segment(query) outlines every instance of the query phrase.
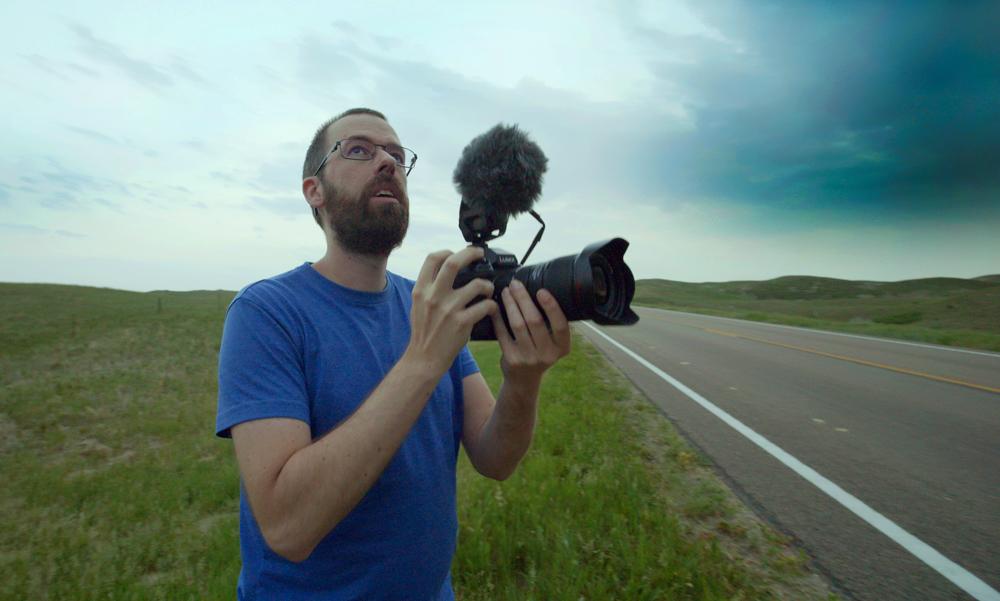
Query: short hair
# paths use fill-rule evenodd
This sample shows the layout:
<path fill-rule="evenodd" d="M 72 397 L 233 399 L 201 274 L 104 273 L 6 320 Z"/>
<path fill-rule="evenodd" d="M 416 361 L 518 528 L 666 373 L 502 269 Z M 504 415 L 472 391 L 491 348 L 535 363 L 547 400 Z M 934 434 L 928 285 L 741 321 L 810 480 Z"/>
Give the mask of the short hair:
<path fill-rule="evenodd" d="M 326 138 L 327 129 L 337 121 L 347 116 L 361 114 L 372 115 L 389 123 L 385 115 L 373 109 L 362 107 L 358 107 L 347 110 L 323 123 L 316 131 L 307 151 L 303 166 L 302 176 L 303 180 L 314 175 L 318 169 L 325 155 L 329 150 L 329 143 Z M 318 210 L 313 207 L 312 212 L 316 223 L 322 227 Z"/>
<path fill-rule="evenodd" d="M 350 109 L 330 119 L 321 125 L 316 131 L 307 151 L 303 167 L 302 179 L 305 179 L 314 175 L 323 159 L 324 156 L 329 149 L 329 143 L 326 139 L 326 134 L 329 126 L 343 118 L 351 115 L 364 114 L 371 115 L 379 118 L 388 123 L 387 118 L 381 113 L 372 109 L 360 107 Z"/>

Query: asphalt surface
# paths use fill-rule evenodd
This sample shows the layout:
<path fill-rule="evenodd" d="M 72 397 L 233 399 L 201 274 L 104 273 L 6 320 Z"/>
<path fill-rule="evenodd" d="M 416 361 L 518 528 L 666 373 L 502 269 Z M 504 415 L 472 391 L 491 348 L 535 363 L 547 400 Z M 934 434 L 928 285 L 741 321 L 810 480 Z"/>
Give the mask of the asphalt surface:
<path fill-rule="evenodd" d="M 1000 433 L 1000 354 L 888 341 L 638 307 L 641 322 L 633 327 L 606 327 L 599 330 L 655 366 L 874 510 L 918 540 L 908 550 L 676 388 L 583 323 L 576 327 L 612 360 L 714 465 L 733 490 L 759 514 L 782 531 L 792 536 L 842 596 L 865 601 L 932 599 L 1000 599 Z M 969 584 L 962 570 L 980 581 L 979 593 L 969 594 L 916 556 L 923 543 L 946 559 L 961 569 L 951 574 Z"/>

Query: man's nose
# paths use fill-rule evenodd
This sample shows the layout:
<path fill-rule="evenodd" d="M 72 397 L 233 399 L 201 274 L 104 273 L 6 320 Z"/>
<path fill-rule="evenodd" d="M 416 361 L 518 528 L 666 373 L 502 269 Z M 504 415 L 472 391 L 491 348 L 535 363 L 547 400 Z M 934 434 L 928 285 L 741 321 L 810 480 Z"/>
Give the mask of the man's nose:
<path fill-rule="evenodd" d="M 393 174 L 397 166 L 395 159 L 383 148 L 377 148 L 375 160 L 377 163 L 377 172 L 380 173 L 384 172 L 390 175 Z"/>

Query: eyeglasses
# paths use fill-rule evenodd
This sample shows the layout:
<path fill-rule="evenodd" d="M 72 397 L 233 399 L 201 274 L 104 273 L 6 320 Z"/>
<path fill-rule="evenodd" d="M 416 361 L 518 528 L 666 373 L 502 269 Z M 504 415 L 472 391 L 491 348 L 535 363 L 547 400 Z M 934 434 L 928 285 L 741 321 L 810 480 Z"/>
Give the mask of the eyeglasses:
<path fill-rule="evenodd" d="M 341 156 L 346 159 L 355 160 L 371 160 L 375 157 L 378 148 L 382 149 L 393 158 L 396 164 L 405 170 L 405 174 L 409 175 L 413 168 L 418 156 L 410 149 L 393 144 L 383 145 L 375 144 L 367 140 L 358 138 L 349 138 L 337 141 L 325 156 L 316 170 L 314 176 L 318 175 L 332 154 L 339 148 Z"/>

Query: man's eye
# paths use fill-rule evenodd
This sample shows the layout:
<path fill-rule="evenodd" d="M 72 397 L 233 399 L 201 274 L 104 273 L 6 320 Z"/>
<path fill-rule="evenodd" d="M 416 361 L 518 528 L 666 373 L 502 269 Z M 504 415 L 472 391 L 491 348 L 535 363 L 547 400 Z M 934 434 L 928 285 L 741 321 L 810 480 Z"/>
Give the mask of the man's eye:
<path fill-rule="evenodd" d="M 366 145 L 362 143 L 350 142 L 345 149 L 346 155 L 352 157 L 365 157 L 370 155 L 370 151 Z"/>
<path fill-rule="evenodd" d="M 403 151 L 398 149 L 389 149 L 389 153 L 397 163 L 401 164 L 405 164 L 405 155 Z"/>

